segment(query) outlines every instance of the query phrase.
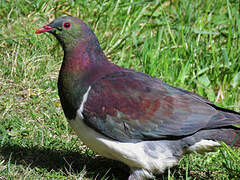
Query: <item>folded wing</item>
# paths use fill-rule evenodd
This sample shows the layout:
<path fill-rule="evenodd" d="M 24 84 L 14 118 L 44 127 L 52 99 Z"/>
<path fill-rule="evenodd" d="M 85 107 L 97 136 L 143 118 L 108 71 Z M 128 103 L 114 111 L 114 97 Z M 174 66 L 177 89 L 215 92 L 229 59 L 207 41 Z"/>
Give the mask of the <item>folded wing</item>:
<path fill-rule="evenodd" d="M 155 140 L 160 139 L 180 138 L 184 136 L 190 135 L 202 129 L 208 129 L 231 125 L 240 123 L 240 114 L 233 112 L 225 112 L 224 109 L 217 107 L 207 100 L 197 95 L 178 88 L 172 87 L 155 78 L 139 72 L 125 70 L 112 73 L 99 79 L 92 84 L 83 111 L 85 123 L 104 135 L 116 140 L 123 141 Z"/>

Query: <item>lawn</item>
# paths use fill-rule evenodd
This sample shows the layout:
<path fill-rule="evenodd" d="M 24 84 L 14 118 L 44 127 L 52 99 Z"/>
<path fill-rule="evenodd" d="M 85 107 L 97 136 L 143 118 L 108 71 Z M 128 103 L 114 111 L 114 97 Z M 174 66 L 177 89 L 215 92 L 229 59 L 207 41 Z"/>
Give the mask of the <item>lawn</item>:
<path fill-rule="evenodd" d="M 76 16 L 87 22 L 96 34 L 103 49 L 110 61 L 123 67 L 135 69 L 161 79 L 167 83 L 199 94 L 207 98 L 219 106 L 240 112 L 240 31 L 239 2 L 235 0 L 201 0 L 191 1 L 187 0 L 153 1 L 141 0 L 137 1 L 129 0 L 108 1 L 52 0 L 47 1 L 41 0 L 1 0 L 0 5 L 0 142 L 0 179 L 126 179 L 128 175 L 128 168 L 123 164 L 101 157 L 85 146 L 69 126 L 62 111 L 57 91 L 57 78 L 63 55 L 62 49 L 53 36 L 47 34 L 38 36 L 34 33 L 38 27 L 45 25 L 57 17 L 64 15 Z M 159 175 L 158 179 L 240 179 L 240 150 L 225 146 L 212 153 L 201 155 L 193 154 L 185 156 L 176 167 L 167 170 L 163 175 Z"/>

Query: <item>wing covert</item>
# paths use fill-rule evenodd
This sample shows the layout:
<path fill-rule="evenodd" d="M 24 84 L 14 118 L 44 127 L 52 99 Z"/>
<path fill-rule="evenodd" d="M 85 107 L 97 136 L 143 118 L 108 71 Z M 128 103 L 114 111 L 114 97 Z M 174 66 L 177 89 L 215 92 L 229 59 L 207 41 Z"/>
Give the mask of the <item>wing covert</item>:
<path fill-rule="evenodd" d="M 124 70 L 126 71 L 120 71 L 109 74 L 99 79 L 92 84 L 83 112 L 85 118 L 84 120 L 86 123 L 97 131 L 107 136 L 120 141 L 132 141 L 177 138 L 189 135 L 194 133 L 201 129 L 212 128 L 230 123 L 226 119 L 223 112 L 217 110 L 209 104 L 207 100 L 199 96 L 192 93 L 186 93 L 187 91 L 172 87 L 155 78 L 139 72 Z M 214 123 L 214 121 L 218 122 L 222 123 Z"/>

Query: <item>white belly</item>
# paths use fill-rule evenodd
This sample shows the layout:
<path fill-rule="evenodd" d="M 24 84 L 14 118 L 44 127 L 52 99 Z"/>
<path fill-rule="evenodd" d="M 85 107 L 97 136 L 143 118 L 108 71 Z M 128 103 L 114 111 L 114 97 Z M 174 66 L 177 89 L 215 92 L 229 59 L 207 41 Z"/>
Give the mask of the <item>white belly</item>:
<path fill-rule="evenodd" d="M 146 144 L 151 142 L 146 141 L 135 143 L 129 143 L 116 141 L 109 138 L 97 132 L 93 129 L 89 127 L 83 122 L 81 118 L 83 117 L 79 113 L 75 119 L 69 121 L 71 126 L 83 142 L 85 144 L 90 148 L 99 154 L 105 157 L 116 160 L 120 161 L 126 164 L 131 168 L 142 168 L 153 171 L 163 172 L 167 167 L 171 167 L 177 164 L 179 160 L 178 158 L 174 157 L 171 151 L 170 152 L 166 146 L 165 148 L 164 140 L 162 146 L 158 140 L 157 149 L 152 149 Z"/>

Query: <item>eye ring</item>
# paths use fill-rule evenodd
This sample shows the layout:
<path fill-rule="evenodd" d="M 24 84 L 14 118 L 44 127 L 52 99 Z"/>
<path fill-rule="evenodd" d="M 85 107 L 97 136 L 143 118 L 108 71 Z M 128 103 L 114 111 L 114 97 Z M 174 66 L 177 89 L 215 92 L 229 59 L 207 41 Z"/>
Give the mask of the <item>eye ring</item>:
<path fill-rule="evenodd" d="M 63 25 L 65 29 L 69 29 L 71 27 L 71 23 L 67 22 L 65 23 L 63 24 L 65 25 Z"/>

